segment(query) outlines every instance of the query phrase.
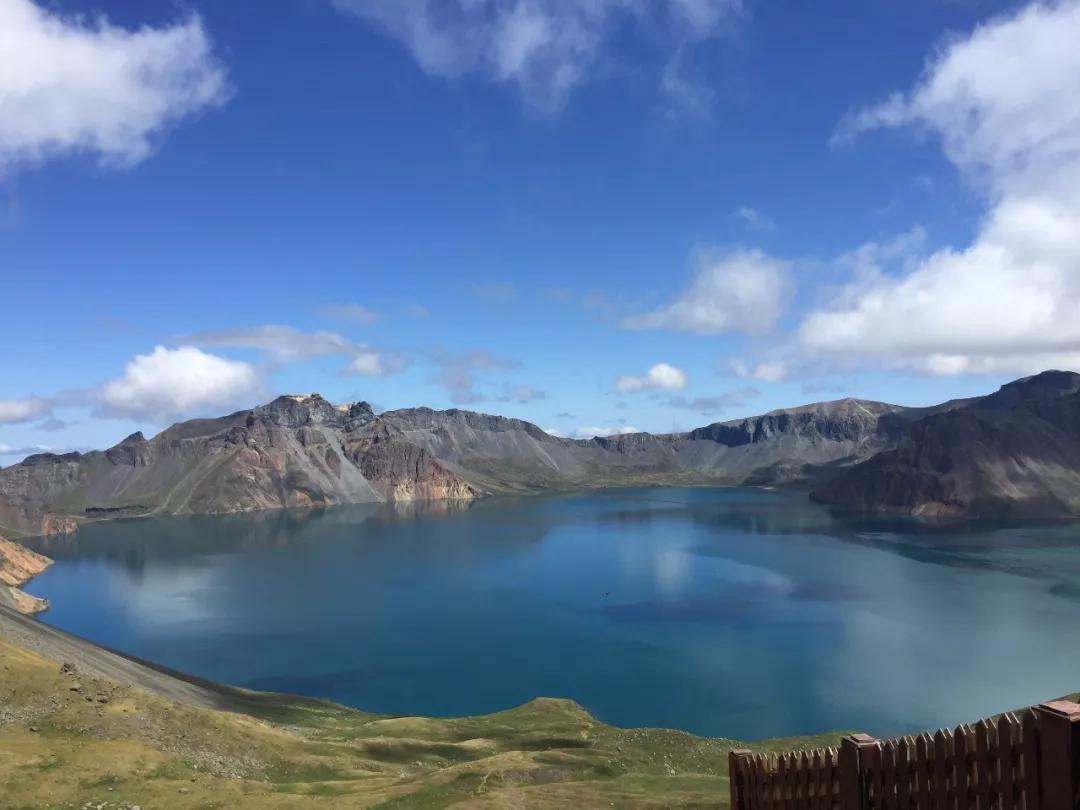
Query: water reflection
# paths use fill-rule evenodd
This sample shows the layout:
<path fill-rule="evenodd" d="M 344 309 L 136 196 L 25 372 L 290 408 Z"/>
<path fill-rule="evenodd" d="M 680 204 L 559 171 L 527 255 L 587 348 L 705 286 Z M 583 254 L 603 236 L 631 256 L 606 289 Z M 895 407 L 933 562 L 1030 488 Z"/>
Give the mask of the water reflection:
<path fill-rule="evenodd" d="M 94 523 L 73 539 L 38 541 L 36 547 L 59 561 L 33 585 L 55 605 L 44 620 L 121 649 L 198 674 L 246 686 L 304 692 L 388 713 L 467 714 L 498 710 L 543 695 L 571 697 L 617 724 L 670 726 L 720 736 L 753 738 L 855 727 L 879 734 L 950 724 L 1077 689 L 1080 653 L 1061 639 L 1080 619 L 1080 543 L 1075 525 L 930 524 L 904 520 L 840 516 L 788 494 L 749 489 L 655 488 L 461 503 L 426 503 Z"/>

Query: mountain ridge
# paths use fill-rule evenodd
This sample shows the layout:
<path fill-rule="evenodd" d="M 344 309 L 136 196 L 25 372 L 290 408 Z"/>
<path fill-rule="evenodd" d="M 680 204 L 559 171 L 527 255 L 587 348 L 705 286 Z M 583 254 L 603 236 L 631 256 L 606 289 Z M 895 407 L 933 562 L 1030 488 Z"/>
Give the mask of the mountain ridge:
<path fill-rule="evenodd" d="M 488 495 L 636 484 L 803 485 L 815 500 L 843 509 L 894 509 L 922 515 L 1006 514 L 1012 502 L 1028 504 L 1017 512 L 1079 513 L 1080 469 L 1080 437 L 1074 453 L 1069 425 L 1080 424 L 1080 374 L 1052 371 L 1010 382 L 990 395 L 924 407 L 909 407 L 848 397 L 710 424 L 684 433 L 635 433 L 579 440 L 554 436 L 525 420 L 458 409 L 404 408 L 377 414 L 365 400 L 336 406 L 318 394 L 280 396 L 270 402 L 220 417 L 177 422 L 149 439 L 136 432 L 107 449 L 85 453 L 37 454 L 0 471 L 0 528 L 10 534 L 67 533 L 86 520 L 152 514 L 217 513 L 362 502 L 443 499 L 470 500 Z M 1021 475 L 994 467 L 1027 459 L 1025 446 L 1045 465 Z M 955 463 L 968 477 L 956 477 Z"/>

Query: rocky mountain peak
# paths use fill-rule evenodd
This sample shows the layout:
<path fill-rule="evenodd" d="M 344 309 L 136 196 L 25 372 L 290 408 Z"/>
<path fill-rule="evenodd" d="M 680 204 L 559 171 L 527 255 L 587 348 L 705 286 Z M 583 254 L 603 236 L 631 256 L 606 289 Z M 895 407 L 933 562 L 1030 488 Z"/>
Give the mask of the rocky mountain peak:
<path fill-rule="evenodd" d="M 264 405 L 254 409 L 253 413 L 266 419 L 278 427 L 294 428 L 313 425 L 324 425 L 338 429 L 350 430 L 368 423 L 374 419 L 375 415 L 369 403 L 363 401 L 342 405 L 334 405 L 318 393 L 314 393 L 307 395 L 283 395 Z"/>
<path fill-rule="evenodd" d="M 1035 375 L 1019 379 L 1004 385 L 995 393 L 983 398 L 978 404 L 982 410 L 1007 410 L 1026 402 L 1045 402 L 1075 393 L 1080 392 L 1080 374 L 1068 371 L 1048 370 Z"/>

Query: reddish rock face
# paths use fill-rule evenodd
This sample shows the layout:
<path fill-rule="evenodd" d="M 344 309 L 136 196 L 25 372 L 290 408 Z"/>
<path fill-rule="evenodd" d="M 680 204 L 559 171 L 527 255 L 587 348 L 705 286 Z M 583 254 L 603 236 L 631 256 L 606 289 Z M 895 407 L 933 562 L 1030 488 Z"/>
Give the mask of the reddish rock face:
<path fill-rule="evenodd" d="M 12 607 L 20 612 L 30 614 L 44 611 L 48 606 L 47 600 L 35 598 L 18 589 L 53 564 L 52 560 L 10 541 L 0 537 L 0 605 Z"/>

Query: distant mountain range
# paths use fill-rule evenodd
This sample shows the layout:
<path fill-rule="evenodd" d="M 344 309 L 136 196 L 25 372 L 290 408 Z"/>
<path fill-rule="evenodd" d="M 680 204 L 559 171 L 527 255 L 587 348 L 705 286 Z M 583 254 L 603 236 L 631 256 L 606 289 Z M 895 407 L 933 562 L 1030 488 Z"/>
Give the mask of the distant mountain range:
<path fill-rule="evenodd" d="M 635 484 L 796 485 L 810 489 L 812 498 L 837 507 L 864 510 L 892 509 L 920 515 L 1080 515 L 1080 374 L 1052 371 L 1008 384 L 990 396 L 913 409 L 854 398 L 815 404 L 711 425 L 680 434 L 632 434 L 581 441 L 556 437 L 525 421 L 460 410 L 407 409 L 376 414 L 366 402 L 336 407 L 318 395 L 281 397 L 268 404 L 215 419 L 198 419 L 176 424 L 149 440 L 138 432 L 104 452 L 36 455 L 0 471 L 0 532 L 34 534 L 71 532 L 83 520 L 152 514 L 215 513 L 364 502 L 475 498 L 493 494 Z"/>

